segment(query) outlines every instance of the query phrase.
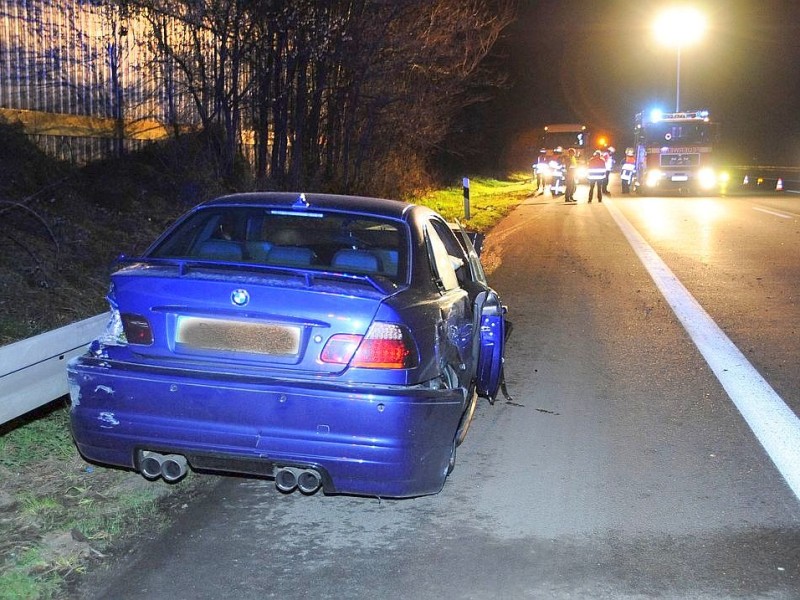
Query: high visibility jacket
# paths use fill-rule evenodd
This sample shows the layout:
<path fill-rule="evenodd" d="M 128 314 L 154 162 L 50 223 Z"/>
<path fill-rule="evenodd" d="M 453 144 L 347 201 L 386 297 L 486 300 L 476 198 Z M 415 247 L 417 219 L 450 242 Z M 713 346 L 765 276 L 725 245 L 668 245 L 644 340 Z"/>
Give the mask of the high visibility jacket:
<path fill-rule="evenodd" d="M 625 162 L 621 168 L 621 178 L 625 181 L 630 181 L 635 170 L 635 160 L 633 156 L 627 156 Z"/>
<path fill-rule="evenodd" d="M 600 156 L 593 156 L 588 160 L 587 179 L 590 181 L 597 181 L 604 180 L 606 175 L 606 167 L 604 159 Z"/>

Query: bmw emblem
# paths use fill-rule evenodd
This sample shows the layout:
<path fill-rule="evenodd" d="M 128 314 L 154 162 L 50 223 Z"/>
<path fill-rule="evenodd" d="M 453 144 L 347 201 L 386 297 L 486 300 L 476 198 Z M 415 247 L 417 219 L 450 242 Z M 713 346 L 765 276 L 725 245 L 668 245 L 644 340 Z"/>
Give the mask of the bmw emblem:
<path fill-rule="evenodd" d="M 245 306 L 249 303 L 250 299 L 249 293 L 244 289 L 235 289 L 231 294 L 231 300 L 233 304 L 240 307 Z"/>

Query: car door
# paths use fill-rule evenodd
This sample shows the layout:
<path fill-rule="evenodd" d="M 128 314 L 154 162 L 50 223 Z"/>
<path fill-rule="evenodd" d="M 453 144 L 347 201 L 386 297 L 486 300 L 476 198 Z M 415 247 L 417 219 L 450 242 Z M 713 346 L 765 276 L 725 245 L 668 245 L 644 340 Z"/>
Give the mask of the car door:
<path fill-rule="evenodd" d="M 430 218 L 425 224 L 425 240 L 432 271 L 439 290 L 439 302 L 440 319 L 438 332 L 439 346 L 438 355 L 442 373 L 448 373 L 452 380 L 451 384 L 455 387 L 469 388 L 471 381 L 471 373 L 475 368 L 473 341 L 474 337 L 474 317 L 471 296 L 465 286 L 467 260 L 458 242 L 445 222 L 438 218 Z"/>
<path fill-rule="evenodd" d="M 453 228 L 467 255 L 470 276 L 473 282 L 472 286 L 476 291 L 473 296 L 473 307 L 478 333 L 476 341 L 477 364 L 475 378 L 478 393 L 493 402 L 499 390 L 502 381 L 506 330 L 506 307 L 503 306 L 497 293 L 489 287 L 480 260 L 469 235 L 457 221 Z"/>

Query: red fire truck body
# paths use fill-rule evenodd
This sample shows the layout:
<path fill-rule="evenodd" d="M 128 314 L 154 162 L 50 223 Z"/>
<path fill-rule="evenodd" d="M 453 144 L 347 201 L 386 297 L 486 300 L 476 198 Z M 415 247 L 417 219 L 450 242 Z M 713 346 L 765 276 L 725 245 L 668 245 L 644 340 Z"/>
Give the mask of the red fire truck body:
<path fill-rule="evenodd" d="M 634 134 L 636 169 L 633 179 L 634 189 L 641 194 L 651 194 L 660 192 L 709 193 L 717 191 L 721 184 L 720 174 L 715 170 L 714 151 L 718 136 L 718 128 L 705 109 L 675 113 L 663 113 L 656 111 L 647 115 L 643 113 L 637 114 Z"/>

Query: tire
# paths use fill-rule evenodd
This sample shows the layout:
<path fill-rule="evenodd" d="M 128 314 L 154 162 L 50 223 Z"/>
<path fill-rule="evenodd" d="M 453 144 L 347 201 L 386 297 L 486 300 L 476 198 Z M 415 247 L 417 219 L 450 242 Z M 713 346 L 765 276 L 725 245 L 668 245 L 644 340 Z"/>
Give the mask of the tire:
<path fill-rule="evenodd" d="M 476 408 L 478 399 L 477 390 L 475 385 L 471 385 L 468 392 L 469 398 L 457 430 L 455 438 L 455 447 L 461 445 L 466 437 L 469 428 L 474 417 L 474 413 Z"/>
<path fill-rule="evenodd" d="M 454 442 L 451 449 L 450 459 L 449 459 L 445 474 L 445 476 L 449 476 L 451 474 L 455 467 L 456 462 L 457 446 L 458 445 L 454 439 Z"/>
<path fill-rule="evenodd" d="M 454 470 L 456 462 L 457 448 L 463 443 L 473 419 L 478 400 L 477 388 L 473 383 L 470 387 L 467 393 L 469 398 L 467 405 L 463 414 L 454 438 L 448 463 L 445 473 L 446 477 Z"/>

